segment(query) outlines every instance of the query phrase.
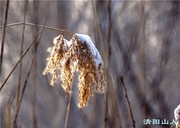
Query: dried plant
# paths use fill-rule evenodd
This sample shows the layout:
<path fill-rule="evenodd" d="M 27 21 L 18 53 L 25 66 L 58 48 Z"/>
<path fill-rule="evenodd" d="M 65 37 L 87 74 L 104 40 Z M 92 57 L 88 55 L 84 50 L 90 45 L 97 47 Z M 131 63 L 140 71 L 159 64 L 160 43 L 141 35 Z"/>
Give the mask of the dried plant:
<path fill-rule="evenodd" d="M 178 106 L 174 111 L 174 115 L 176 122 L 177 120 L 176 127 L 176 128 L 180 128 L 180 103 Z"/>
<path fill-rule="evenodd" d="M 79 90 L 78 99 L 79 100 L 78 107 L 81 108 L 87 105 L 89 98 L 93 95 L 93 91 L 98 92 L 104 92 L 105 86 L 105 81 L 103 67 L 103 62 L 100 55 L 98 51 L 91 40 L 89 36 L 81 34 L 74 34 L 71 39 L 72 40 L 68 41 L 62 36 L 64 35 L 59 35 L 58 37 L 54 38 L 54 45 L 53 47 L 48 49 L 50 53 L 50 55 L 47 59 L 47 65 L 43 73 L 44 75 L 51 72 L 52 76 L 51 85 L 55 85 L 54 84 L 59 77 L 62 82 L 62 87 L 67 94 L 71 93 L 71 88 L 73 81 L 75 73 L 75 72 L 79 72 L 79 76 L 78 80 L 79 80 L 78 86 Z M 60 70 L 61 74 L 58 74 L 58 70 Z"/>

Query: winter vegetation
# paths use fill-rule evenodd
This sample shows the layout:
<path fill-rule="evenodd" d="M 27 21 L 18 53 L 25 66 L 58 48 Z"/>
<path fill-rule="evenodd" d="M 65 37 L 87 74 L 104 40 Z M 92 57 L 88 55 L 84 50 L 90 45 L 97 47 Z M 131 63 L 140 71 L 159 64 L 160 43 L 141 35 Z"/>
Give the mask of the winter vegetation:
<path fill-rule="evenodd" d="M 103 62 L 101 57 L 98 51 L 91 40 L 89 36 L 81 34 L 74 34 L 71 40 L 69 41 L 65 40 L 63 36 L 64 35 L 59 35 L 58 37 L 54 38 L 54 47 L 47 50 L 50 52 L 50 57 L 47 59 L 48 63 L 46 68 L 43 73 L 44 75 L 48 73 L 49 72 L 54 75 L 51 81 L 51 85 L 54 85 L 55 81 L 59 78 L 61 79 L 62 83 L 61 85 L 66 93 L 71 93 L 73 80 L 75 75 L 75 72 L 79 71 L 78 85 L 79 89 L 78 96 L 79 102 L 78 107 L 81 108 L 87 105 L 89 98 L 93 95 L 93 91 L 100 92 L 104 92 L 105 84 L 105 79 L 103 69 Z M 58 74 L 57 70 L 59 69 L 62 73 Z"/>
<path fill-rule="evenodd" d="M 180 128 L 180 103 L 174 111 L 175 122 L 176 121 L 177 121 L 176 126 L 178 128 Z"/>
<path fill-rule="evenodd" d="M 56 0 L 52 1 L 40 0 L 20 0 L 2 0 L 0 3 L 0 105 L 0 128 L 171 128 L 180 128 L 180 73 L 180 57 L 180 1 L 147 1 L 143 0 L 129 1 L 116 0 L 98 1 L 94 0 L 90 1 L 81 1 L 77 0 L 69 1 Z"/>

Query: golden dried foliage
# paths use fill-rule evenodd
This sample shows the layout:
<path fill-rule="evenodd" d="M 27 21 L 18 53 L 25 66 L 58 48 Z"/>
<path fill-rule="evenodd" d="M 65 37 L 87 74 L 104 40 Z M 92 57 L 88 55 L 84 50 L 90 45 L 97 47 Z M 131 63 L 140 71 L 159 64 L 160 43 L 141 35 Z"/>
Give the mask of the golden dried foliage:
<path fill-rule="evenodd" d="M 180 128 L 180 103 L 174 111 L 174 115 L 176 122 L 176 128 Z"/>
<path fill-rule="evenodd" d="M 78 107 L 81 108 L 87 105 L 89 98 L 93 95 L 93 91 L 98 92 L 104 92 L 105 86 L 105 81 L 103 67 L 103 62 L 97 50 L 94 45 L 89 43 L 92 43 L 89 36 L 83 35 L 77 34 L 75 35 L 74 35 L 70 41 L 68 41 L 61 35 L 57 36 L 59 37 L 54 38 L 54 45 L 50 50 L 50 55 L 47 60 L 47 65 L 43 73 L 44 75 L 48 73 L 48 72 L 52 74 L 51 86 L 52 84 L 53 86 L 55 82 L 59 77 L 62 82 L 62 88 L 63 88 L 65 92 L 69 94 L 71 92 L 71 88 L 73 81 L 75 73 L 75 72 L 79 72 L 79 76 L 78 81 L 79 79 L 78 88 L 79 88 L 78 99 L 79 100 Z M 57 71 L 60 70 L 61 74 L 59 75 Z M 86 38 L 88 39 L 84 39 L 84 36 Z"/>

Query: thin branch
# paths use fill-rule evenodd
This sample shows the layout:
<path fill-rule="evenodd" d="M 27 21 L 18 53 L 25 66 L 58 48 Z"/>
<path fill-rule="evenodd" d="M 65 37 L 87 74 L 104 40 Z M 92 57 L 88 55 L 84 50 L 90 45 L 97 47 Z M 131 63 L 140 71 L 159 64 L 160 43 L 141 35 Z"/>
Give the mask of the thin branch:
<path fill-rule="evenodd" d="M 96 24 L 97 30 L 99 34 L 100 42 L 103 50 L 104 49 L 105 49 L 104 41 L 105 43 L 105 41 L 102 34 L 102 31 L 99 20 L 98 21 L 98 16 L 97 12 L 95 8 L 95 5 L 94 0 L 92 0 L 92 6 L 93 10 L 94 18 L 95 21 L 94 21 Z M 106 58 L 106 55 L 103 57 Z"/>
<path fill-rule="evenodd" d="M 124 83 L 123 76 L 120 76 L 120 81 L 123 87 L 125 95 L 126 101 L 127 99 L 128 106 L 130 113 L 131 118 L 132 120 L 132 124 L 133 128 L 137 128 L 135 126 L 135 120 L 134 119 L 132 110 L 130 102 L 128 97 L 127 90 Z"/>
<path fill-rule="evenodd" d="M 69 116 L 70 108 L 72 97 L 72 93 L 70 93 L 68 101 L 67 109 L 66 114 L 65 121 L 64 128 L 67 128 L 68 120 Z M 74 74 L 75 76 L 75 72 L 73 72 Z M 72 91 L 72 87 L 71 85 L 71 89 Z"/>
<path fill-rule="evenodd" d="M 26 88 L 29 77 L 32 70 L 31 70 L 33 67 L 34 62 L 36 58 L 36 52 L 34 52 L 33 56 L 31 60 L 32 60 L 29 66 L 27 75 L 25 81 L 21 94 L 20 100 L 19 101 L 18 106 L 16 110 L 15 117 L 13 123 L 13 128 L 16 128 L 16 125 L 17 119 L 21 105 L 23 96 Z M 41 32 L 40 30 L 40 34 L 38 40 L 39 41 L 41 39 L 42 33 L 44 29 L 42 28 Z M 32 42 L 37 42 L 37 36 L 36 34 L 34 41 Z M 34 45 L 37 46 L 34 48 L 37 48 L 38 44 Z M 44 23 L 43 26 L 45 23 L 44 21 Z"/>
<path fill-rule="evenodd" d="M 27 74 L 25 82 L 22 90 L 20 99 L 18 103 L 18 106 L 16 110 L 15 117 L 13 123 L 13 127 L 11 128 L 16 128 L 17 126 L 16 121 L 17 123 L 17 119 L 21 105 L 21 104 L 23 97 L 26 87 L 28 80 L 31 70 L 31 68 L 32 68 L 35 57 L 35 52 L 34 54 L 31 60 L 32 60 L 28 69 L 29 69 Z"/>
<path fill-rule="evenodd" d="M 37 24 L 25 22 L 26 23 L 20 22 L 17 23 L 7 24 L 6 27 L 9 27 L 21 25 L 34 26 L 43 28 L 41 27 L 43 27 L 47 29 L 58 31 L 62 33 L 65 33 L 72 37 L 74 34 L 75 33 L 70 32 L 67 30 L 55 28 L 56 27 L 45 26 Z M 0 29 L 4 27 L 0 26 Z"/>
<path fill-rule="evenodd" d="M 22 91 L 20 99 L 18 106 L 18 108 L 16 110 L 15 119 L 14 117 L 13 125 L 15 128 L 17 119 L 21 104 L 22 100 L 26 87 L 30 73 L 33 66 L 33 64 L 35 60 L 36 56 L 36 52 L 34 52 L 33 56 L 31 60 L 32 60 L 28 69 L 28 71 L 25 81 Z M 34 43 L 37 42 L 37 38 L 39 34 L 38 42 L 39 41 L 42 35 L 42 33 L 44 29 L 43 27 L 40 32 L 38 32 L 38 33 L 35 37 L 33 41 Z M 38 44 L 37 45 L 36 43 L 35 48 L 37 48 Z M 45 22 L 44 22 L 43 26 L 44 26 Z"/>
<path fill-rule="evenodd" d="M 107 100 L 108 96 L 108 92 L 106 88 L 104 100 L 104 108 L 103 113 L 104 111 L 103 116 L 103 128 L 106 128 L 107 127 L 108 117 L 108 98 Z"/>
<path fill-rule="evenodd" d="M 107 86 L 105 92 L 104 102 L 103 115 L 103 127 L 105 128 L 107 127 L 108 119 L 108 108 L 112 105 L 112 108 L 111 108 L 112 113 L 111 117 L 113 118 L 114 111 L 118 110 L 117 114 L 118 118 L 119 127 L 121 128 L 122 126 L 120 115 L 120 111 L 118 109 L 118 105 L 117 98 L 115 92 L 115 90 L 113 86 L 112 79 L 109 74 L 110 67 L 110 54 L 111 54 L 110 50 L 111 32 L 111 0 L 108 1 L 107 3 L 108 15 L 108 19 L 107 30 L 106 35 L 103 35 L 100 23 L 97 12 L 96 10 L 94 1 L 92 0 L 93 14 L 94 12 L 95 21 L 97 26 L 97 30 L 99 34 L 100 41 L 101 43 L 102 49 L 107 49 L 107 51 L 104 55 L 104 60 L 107 60 L 104 62 L 108 62 L 105 65 L 106 72 L 107 76 Z M 112 102 L 113 103 L 109 103 L 108 101 L 108 97 L 109 97 L 112 96 Z M 109 46 L 105 47 L 104 42 L 107 42 Z M 114 125 L 115 118 L 114 120 L 112 119 L 113 121 L 111 123 L 114 127 L 115 123 Z M 103 36 L 106 36 L 106 38 L 103 38 Z M 112 109 L 113 108 L 115 108 L 116 109 Z"/>
<path fill-rule="evenodd" d="M 145 1 L 143 0 L 141 2 L 141 6 L 140 19 L 139 19 L 141 24 L 140 25 L 140 39 L 141 37 L 140 41 L 141 39 L 140 47 L 141 63 L 141 81 L 140 81 L 142 88 L 142 92 L 141 90 L 142 96 L 145 100 L 146 98 L 146 62 L 145 47 L 145 23 L 146 25 L 145 21 L 146 23 L 145 18 Z M 145 105 L 143 112 L 144 119 L 145 118 L 147 118 L 146 106 Z"/>
<path fill-rule="evenodd" d="M 41 32 L 42 31 L 38 32 L 35 38 L 24 52 L 21 57 L 13 68 L 12 70 L 7 77 L 3 83 L 0 88 L 0 92 L 4 86 L 5 85 L 7 81 L 10 77 L 18 65 L 22 60 L 23 58 L 29 50 L 32 45 L 36 42 L 36 39 Z"/>
<path fill-rule="evenodd" d="M 32 76 L 31 80 L 32 82 L 31 91 L 31 103 L 32 119 L 32 128 L 37 128 L 37 122 L 36 107 L 36 86 L 37 70 L 37 47 L 39 43 L 39 40 L 41 38 L 42 34 L 38 37 L 40 38 L 36 40 L 36 44 L 35 42 L 34 47 L 32 50 L 34 52 L 35 56 L 32 68 L 32 73 L 31 78 Z M 32 18 L 32 22 L 35 24 L 38 24 L 38 16 L 39 12 L 38 7 L 38 2 L 39 1 L 35 0 L 33 2 L 33 13 L 31 17 Z M 32 30 L 32 37 L 35 37 L 35 35 L 38 31 L 38 27 L 37 26 L 33 26 L 31 32 Z M 43 24 L 43 26 L 46 24 L 45 23 L 46 19 Z M 44 30 L 44 27 L 43 27 L 42 27 L 43 30 L 42 31 Z"/>
<path fill-rule="evenodd" d="M 22 68 L 22 61 L 20 62 L 19 75 L 18 81 L 17 92 L 17 97 L 16 106 L 18 106 L 19 99 L 20 97 L 21 83 Z M 25 25 L 23 25 L 21 39 L 21 44 L 20 55 L 20 59 L 21 57 L 21 56 L 23 53 L 24 37 Z M 25 4 L 24 5 L 24 13 L 23 22 L 25 22 L 27 11 L 28 4 L 28 0 L 26 0 Z"/>
<path fill-rule="evenodd" d="M 6 5 L 5 12 L 4 13 L 3 26 L 1 27 L 2 29 L 2 36 L 1 45 L 1 49 L 0 62 L 0 77 L 1 75 L 2 69 L 3 57 L 4 47 L 4 43 L 6 32 L 5 34 L 6 25 L 8 14 L 9 0 L 7 0 Z"/>
<path fill-rule="evenodd" d="M 72 94 L 71 92 L 69 96 L 67 108 L 65 121 L 64 128 L 67 128 L 68 121 L 70 108 L 72 96 Z"/>
<path fill-rule="evenodd" d="M 107 27 L 107 35 L 106 35 L 106 38 L 107 38 L 107 43 L 108 43 L 108 53 L 107 54 L 108 54 L 108 63 L 111 63 L 109 62 L 110 61 L 110 54 L 111 54 L 111 51 L 110 51 L 111 50 L 110 43 L 111 42 L 111 28 L 113 28 L 111 27 L 111 0 L 108 1 L 107 10 L 108 10 L 108 27 Z M 109 64 L 108 65 L 109 65 Z"/>
<path fill-rule="evenodd" d="M 115 110 L 112 110 L 112 107 L 111 110 L 116 112 L 117 116 L 118 124 L 119 124 L 119 128 L 122 128 L 122 123 L 120 113 L 118 101 L 118 97 L 115 91 L 115 89 L 112 81 L 113 77 L 112 75 L 108 75 L 108 80 L 109 78 L 108 82 L 109 80 L 109 93 L 111 94 L 112 100 L 114 103 Z M 107 73 L 109 73 L 108 71 Z"/>
<path fill-rule="evenodd" d="M 92 9 L 93 7 L 94 20 L 96 24 L 98 33 L 99 33 L 100 42 L 101 42 L 102 49 L 105 49 L 104 43 L 104 39 L 102 33 L 102 32 L 98 18 L 98 15 L 96 10 L 95 3 L 97 1 L 92 0 Z M 108 107 L 108 100 L 107 102 L 108 94 L 108 89 L 106 87 L 105 93 L 104 102 L 104 106 L 103 110 L 104 108 L 103 113 L 103 127 L 106 127 L 107 125 L 108 116 L 107 118 L 108 115 L 108 109 L 107 111 Z M 104 59 L 107 59 L 107 57 L 105 54 Z M 106 70 L 107 68 L 109 66 L 106 66 Z M 108 84 L 109 80 L 108 82 L 107 80 L 107 86 Z"/>

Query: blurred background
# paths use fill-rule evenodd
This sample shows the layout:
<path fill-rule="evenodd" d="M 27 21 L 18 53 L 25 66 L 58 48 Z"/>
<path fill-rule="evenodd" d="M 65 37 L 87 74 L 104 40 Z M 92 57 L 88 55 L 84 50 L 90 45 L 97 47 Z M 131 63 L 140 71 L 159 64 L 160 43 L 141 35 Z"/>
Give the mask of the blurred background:
<path fill-rule="evenodd" d="M 0 128 L 77 128 L 129 128 L 133 127 L 140 128 L 169 128 L 174 118 L 174 110 L 180 103 L 180 20 L 180 2 L 176 1 L 150 1 L 146 2 L 138 0 L 134 1 L 116 0 L 109 1 L 71 0 L 66 1 L 58 0 L 33 0 L 26 0 L 22 1 L 10 0 L 0 0 L 0 33 L 1 48 L 0 71 Z M 105 63 L 105 71 L 107 79 L 107 84 L 105 93 L 95 93 L 91 98 L 87 107 L 80 109 L 77 106 L 77 97 L 78 91 L 77 84 L 78 80 L 76 75 L 73 85 L 73 92 L 71 97 L 65 94 L 62 89 L 60 80 L 56 82 L 54 87 L 49 86 L 51 75 L 42 76 L 42 73 L 46 65 L 46 59 L 49 54 L 46 49 L 53 46 L 53 39 L 60 34 L 60 31 L 54 29 L 64 29 L 74 33 L 86 34 L 90 36 L 100 53 Z M 42 26 L 49 26 L 54 28 L 45 28 Z M 28 49 L 27 49 L 32 42 L 34 44 Z M 27 51 L 23 58 L 20 56 Z M 155 124 L 154 119 L 159 120 Z M 151 120 L 149 125 L 147 119 Z M 43 25 L 38 27 L 36 24 Z M 21 57 L 23 61 L 19 61 Z M 162 123 L 166 121 L 166 125 Z M 68 41 L 71 38 L 67 37 Z M 11 72 L 13 73 L 8 77 Z"/>

